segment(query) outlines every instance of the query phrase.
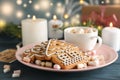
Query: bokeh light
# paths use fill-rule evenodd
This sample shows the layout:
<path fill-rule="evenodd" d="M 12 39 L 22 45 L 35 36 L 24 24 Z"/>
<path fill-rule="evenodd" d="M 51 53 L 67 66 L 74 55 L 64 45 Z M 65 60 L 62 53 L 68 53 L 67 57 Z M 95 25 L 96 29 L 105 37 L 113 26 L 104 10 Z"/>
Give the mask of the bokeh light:
<path fill-rule="evenodd" d="M 44 10 L 48 10 L 50 7 L 50 2 L 51 4 L 50 0 L 40 0 L 39 3 L 40 7 L 43 7 L 40 9 Z"/>
<path fill-rule="evenodd" d="M 17 5 L 21 5 L 22 4 L 22 0 L 18 0 L 16 1 Z"/>
<path fill-rule="evenodd" d="M 39 4 L 34 4 L 33 6 L 34 10 L 38 11 L 39 9 L 40 11 L 40 7 Z"/>
<path fill-rule="evenodd" d="M 22 7 L 25 7 L 26 9 L 27 5 L 26 3 L 22 5 L 24 6 Z"/>
<path fill-rule="evenodd" d="M 23 12 L 21 11 L 17 11 L 16 14 L 17 19 L 18 18 L 22 18 L 23 16 Z"/>
<path fill-rule="evenodd" d="M 1 9 L 1 13 L 6 16 L 10 16 L 13 12 L 14 8 L 13 4 L 9 2 L 4 2 L 3 4 L 2 2 Z"/>
<path fill-rule="evenodd" d="M 3 30 L 4 26 L 5 28 L 6 22 L 6 21 L 2 19 L 0 19 L 0 31 Z"/>
<path fill-rule="evenodd" d="M 33 3 L 32 2 L 32 0 L 29 0 L 29 4 Z"/>
<path fill-rule="evenodd" d="M 51 15 L 51 13 L 50 12 L 46 12 L 45 16 L 46 14 L 46 17 L 50 17 Z"/>
<path fill-rule="evenodd" d="M 32 16 L 29 14 L 27 14 L 27 18 L 30 18 Z"/>

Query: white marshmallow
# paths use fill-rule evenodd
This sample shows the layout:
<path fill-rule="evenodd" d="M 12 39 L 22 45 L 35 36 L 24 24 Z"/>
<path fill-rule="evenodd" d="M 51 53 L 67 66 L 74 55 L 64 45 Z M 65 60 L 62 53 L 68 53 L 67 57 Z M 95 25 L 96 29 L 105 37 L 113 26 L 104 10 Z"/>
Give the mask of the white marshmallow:
<path fill-rule="evenodd" d="M 13 74 L 12 75 L 13 78 L 18 77 L 20 77 L 21 71 L 22 70 L 14 70 Z"/>
<path fill-rule="evenodd" d="M 10 65 L 4 65 L 3 67 L 3 69 L 4 67 L 3 72 L 6 73 L 10 71 Z"/>
<path fill-rule="evenodd" d="M 14 73 L 18 73 L 21 74 L 21 70 L 14 70 Z"/>
<path fill-rule="evenodd" d="M 44 67 L 45 66 L 45 62 L 41 62 L 40 65 Z"/>
<path fill-rule="evenodd" d="M 87 66 L 87 64 L 83 63 L 85 64 L 80 63 L 82 64 L 77 64 L 77 69 L 80 69 L 88 67 Z"/>
<path fill-rule="evenodd" d="M 104 61 L 105 60 L 103 55 L 99 55 L 99 61 Z"/>
<path fill-rule="evenodd" d="M 12 76 L 13 78 L 18 77 L 20 77 L 20 74 L 16 73 L 13 73 Z"/>
<path fill-rule="evenodd" d="M 56 64 L 52 67 L 55 69 L 60 70 L 61 68 L 61 66 L 57 64 Z"/>
<path fill-rule="evenodd" d="M 93 55 L 95 56 L 91 56 L 91 60 L 94 61 L 99 60 L 99 56 L 97 55 Z"/>
<path fill-rule="evenodd" d="M 90 61 L 88 62 L 88 66 L 98 66 L 99 64 L 99 60 L 94 60 L 96 61 Z"/>
<path fill-rule="evenodd" d="M 10 68 L 7 68 L 3 69 L 3 72 L 6 73 L 10 71 Z"/>
<path fill-rule="evenodd" d="M 79 34 L 84 34 L 84 29 L 80 29 L 78 33 Z"/>
<path fill-rule="evenodd" d="M 91 28 L 86 28 L 85 31 L 85 33 L 92 33 L 93 31 L 93 29 Z"/>
<path fill-rule="evenodd" d="M 46 61 L 45 66 L 48 67 L 52 68 L 52 62 L 47 62 Z"/>
<path fill-rule="evenodd" d="M 9 68 L 10 68 L 10 65 L 4 65 L 3 67 L 4 69 Z"/>
<path fill-rule="evenodd" d="M 70 30 L 70 33 L 76 33 L 78 32 L 74 29 Z"/>
<path fill-rule="evenodd" d="M 35 64 L 37 65 L 41 65 L 41 60 L 35 60 Z"/>

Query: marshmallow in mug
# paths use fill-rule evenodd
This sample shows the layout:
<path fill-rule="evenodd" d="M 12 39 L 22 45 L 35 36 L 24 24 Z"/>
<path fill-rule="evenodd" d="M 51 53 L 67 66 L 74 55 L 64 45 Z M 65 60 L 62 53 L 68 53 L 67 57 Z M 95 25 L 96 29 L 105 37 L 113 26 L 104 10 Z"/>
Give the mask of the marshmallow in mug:
<path fill-rule="evenodd" d="M 86 51 L 94 50 L 100 47 L 102 43 L 102 40 L 100 36 L 98 36 L 98 30 L 96 28 L 84 27 L 71 27 L 64 30 L 64 37 L 65 41 L 71 43 L 75 44 L 75 45 L 80 47 L 81 50 Z"/>
<path fill-rule="evenodd" d="M 81 34 L 94 32 L 96 31 L 92 28 L 85 28 L 87 29 L 80 28 L 79 30 L 77 29 L 72 29 L 71 28 L 70 33 L 79 34 Z"/>

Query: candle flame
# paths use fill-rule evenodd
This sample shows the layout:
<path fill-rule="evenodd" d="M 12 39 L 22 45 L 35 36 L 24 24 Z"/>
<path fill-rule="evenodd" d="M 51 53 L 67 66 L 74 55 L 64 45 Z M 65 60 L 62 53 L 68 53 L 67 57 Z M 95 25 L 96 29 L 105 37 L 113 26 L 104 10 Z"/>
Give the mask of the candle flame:
<path fill-rule="evenodd" d="M 56 14 L 55 16 L 54 14 L 53 19 L 56 20 L 57 18 Z"/>
<path fill-rule="evenodd" d="M 35 15 L 31 18 L 34 20 L 36 20 L 36 16 Z"/>
<path fill-rule="evenodd" d="M 113 23 L 111 21 L 109 25 L 111 27 L 113 27 Z"/>

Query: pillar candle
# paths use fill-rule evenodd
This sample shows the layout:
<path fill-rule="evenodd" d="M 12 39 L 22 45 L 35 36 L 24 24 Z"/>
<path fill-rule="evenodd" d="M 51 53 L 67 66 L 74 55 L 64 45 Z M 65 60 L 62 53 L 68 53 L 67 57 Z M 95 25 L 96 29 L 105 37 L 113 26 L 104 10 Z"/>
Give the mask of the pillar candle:
<path fill-rule="evenodd" d="M 54 15 L 52 20 L 49 21 L 49 38 L 59 39 L 63 38 L 63 31 L 59 29 L 62 27 L 63 23 L 62 21 L 57 19 L 56 15 Z"/>
<path fill-rule="evenodd" d="M 32 19 L 26 19 L 22 20 L 22 38 L 23 46 L 29 44 L 36 42 L 40 42 L 47 41 L 48 40 L 47 25 L 47 20 L 45 19 L 40 18 L 36 18 L 34 15 Z"/>
<path fill-rule="evenodd" d="M 113 24 L 111 23 L 110 22 L 111 26 L 110 24 L 110 27 L 106 27 L 102 30 L 102 34 L 103 44 L 105 44 L 111 47 L 116 51 L 119 51 L 120 49 L 120 29 L 115 27 L 112 27 L 111 25 Z"/>

